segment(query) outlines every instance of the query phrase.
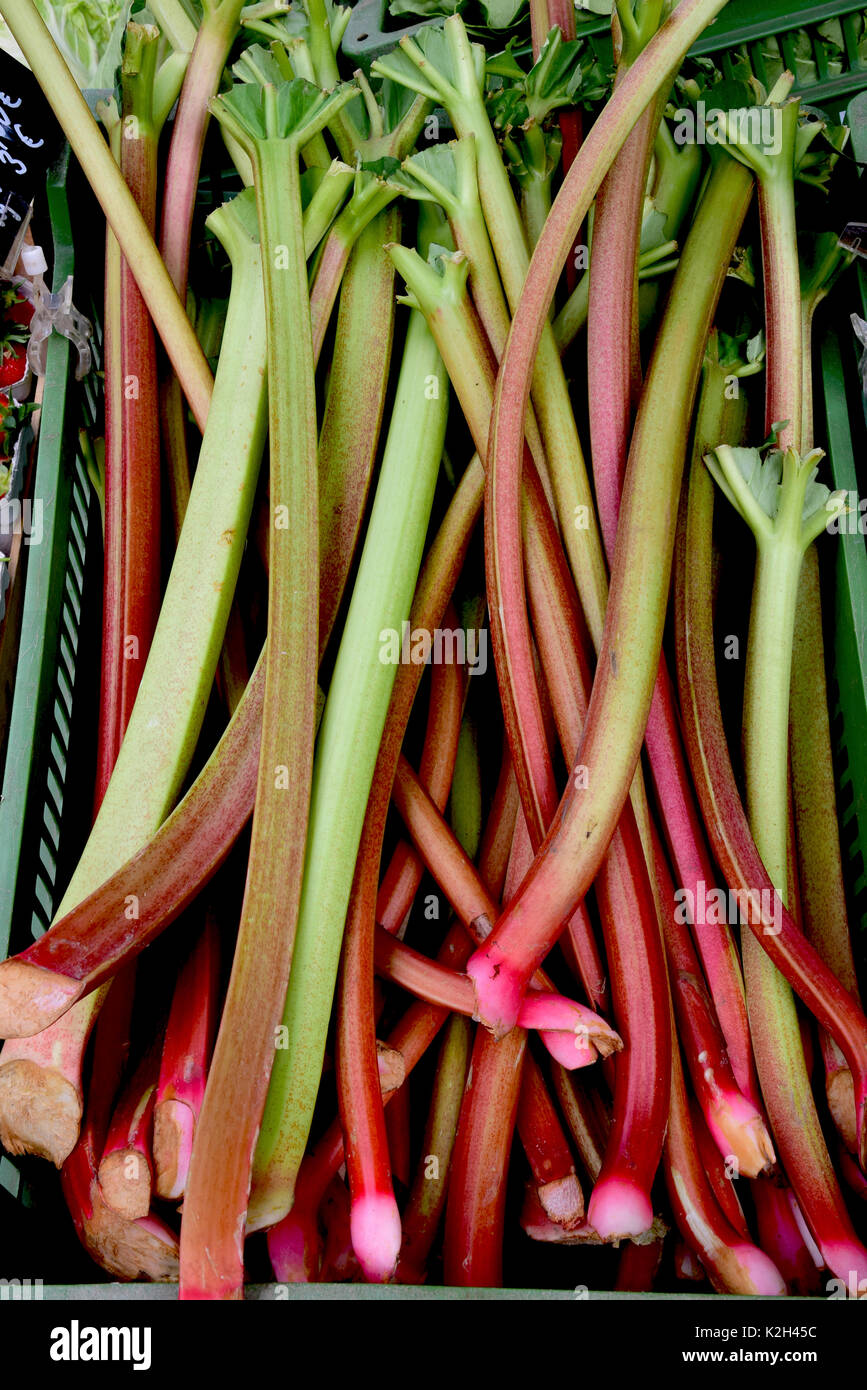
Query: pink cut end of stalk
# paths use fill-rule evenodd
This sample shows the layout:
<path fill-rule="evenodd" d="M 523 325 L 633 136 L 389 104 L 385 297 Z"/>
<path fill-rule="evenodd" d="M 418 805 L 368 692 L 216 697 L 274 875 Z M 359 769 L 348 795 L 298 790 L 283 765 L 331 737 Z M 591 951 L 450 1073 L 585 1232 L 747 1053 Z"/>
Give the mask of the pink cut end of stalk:
<path fill-rule="evenodd" d="M 59 1169 L 72 1152 L 78 1137 L 82 1113 L 82 1098 L 71 1082 L 58 1071 L 23 1057 L 8 1062 L 0 1068 L 0 1143 L 11 1155 L 32 1154 L 46 1158 Z"/>
<path fill-rule="evenodd" d="M 599 1055 L 605 1057 L 622 1050 L 623 1044 L 619 1034 L 598 1015 L 586 1007 L 556 994 L 542 991 L 529 991 L 521 1003 L 518 1016 L 519 1026 L 526 1029 L 535 1029 L 541 1033 L 547 1046 L 552 1035 L 561 1032 L 569 1041 L 571 1049 L 571 1065 L 571 1069 L 590 1064 Z M 559 1061 L 562 1049 L 558 1044 L 557 1053 Z"/>
<path fill-rule="evenodd" d="M 787 1292 L 786 1284 L 777 1268 L 768 1256 L 756 1246 L 746 1243 L 739 1243 L 732 1247 L 739 1263 L 753 1287 L 752 1292 L 754 1296 L 771 1297 L 785 1296 Z"/>
<path fill-rule="evenodd" d="M 548 1218 L 563 1229 L 571 1231 L 581 1226 L 584 1219 L 584 1201 L 580 1184 L 575 1174 L 571 1174 L 542 1185 L 537 1188 L 540 1203 Z"/>
<path fill-rule="evenodd" d="M 476 951 L 467 963 L 466 972 L 473 982 L 475 999 L 474 1019 L 483 1021 L 498 1040 L 510 1031 L 519 1012 L 524 994 L 525 980 L 521 971 L 516 970 L 500 947 L 493 940 Z"/>
<path fill-rule="evenodd" d="M 321 1256 L 321 1240 L 316 1212 L 293 1209 L 287 1216 L 268 1231 L 267 1238 L 269 1257 L 276 1280 L 280 1283 L 309 1283 L 317 1281 Z"/>
<path fill-rule="evenodd" d="M 149 1166 L 140 1152 L 133 1149 L 118 1149 L 105 1156 L 100 1164 L 99 1175 L 100 1190 L 107 1206 L 124 1218 L 131 1221 L 146 1217 L 150 1209 L 152 1185 L 152 1174 Z"/>
<path fill-rule="evenodd" d="M 839 1280 L 845 1281 L 848 1288 L 862 1290 L 867 1287 L 867 1261 L 863 1247 L 853 1242 L 827 1240 L 823 1240 L 822 1251 L 824 1262 L 833 1275 Z"/>
<path fill-rule="evenodd" d="M 775 1151 L 763 1120 L 750 1101 L 737 1092 L 730 1092 L 720 1098 L 720 1103 L 709 1109 L 705 1117 L 713 1138 L 723 1157 L 736 1159 L 740 1176 L 753 1178 L 770 1169 L 776 1162 Z"/>
<path fill-rule="evenodd" d="M 402 1238 L 401 1219 L 393 1193 L 366 1193 L 353 1200 L 350 1221 L 350 1230 L 352 1246 L 367 1280 L 374 1283 L 385 1282 L 393 1276 L 398 1260 Z"/>
<path fill-rule="evenodd" d="M 84 991 L 81 982 L 20 959 L 13 958 L 0 963 L 0 1037 L 8 1039 L 31 1037 L 42 1031 L 67 1012 Z"/>
<path fill-rule="evenodd" d="M 653 1220 L 653 1210 L 647 1195 L 631 1183 L 618 1176 L 598 1181 L 593 1189 L 587 1214 L 589 1223 L 602 1239 L 607 1240 L 639 1236 L 651 1227 Z"/>
<path fill-rule="evenodd" d="M 193 1111 L 184 1101 L 168 1099 L 158 1103 L 154 1108 L 153 1135 L 153 1153 L 155 1172 L 155 1190 L 159 1197 L 168 1200 L 179 1200 L 184 1194 L 192 1150 L 196 1118 Z"/>

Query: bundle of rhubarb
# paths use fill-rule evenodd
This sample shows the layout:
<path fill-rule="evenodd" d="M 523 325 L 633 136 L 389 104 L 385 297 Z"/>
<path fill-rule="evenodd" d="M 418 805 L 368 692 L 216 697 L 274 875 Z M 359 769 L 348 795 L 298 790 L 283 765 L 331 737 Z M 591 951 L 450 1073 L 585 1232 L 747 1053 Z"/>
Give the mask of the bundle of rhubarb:
<path fill-rule="evenodd" d="M 744 61 L 687 57 L 726 0 L 615 0 L 612 71 L 576 32 L 572 0 L 490 5 L 434 18 L 356 73 L 339 48 L 350 12 L 320 0 L 161 0 L 94 30 L 95 61 L 118 43 L 118 89 L 92 115 L 69 64 L 31 0 L 1 0 L 0 12 L 43 88 L 104 214 L 104 581 L 93 826 L 48 933 L 0 968 L 0 1138 L 6 1150 L 54 1162 L 80 1240 L 117 1277 L 179 1280 L 181 1298 L 242 1298 L 245 1280 L 425 1282 L 481 1288 L 511 1281 L 666 1291 L 700 1279 L 722 1293 L 769 1295 L 867 1287 L 867 1038 L 840 846 L 823 631 L 827 562 L 851 500 L 829 491 L 812 415 L 812 322 L 852 258 L 838 242 L 859 186 L 845 128 L 800 102 L 786 71 L 765 91 Z M 220 170 L 228 201 L 214 207 L 203 168 Z"/>

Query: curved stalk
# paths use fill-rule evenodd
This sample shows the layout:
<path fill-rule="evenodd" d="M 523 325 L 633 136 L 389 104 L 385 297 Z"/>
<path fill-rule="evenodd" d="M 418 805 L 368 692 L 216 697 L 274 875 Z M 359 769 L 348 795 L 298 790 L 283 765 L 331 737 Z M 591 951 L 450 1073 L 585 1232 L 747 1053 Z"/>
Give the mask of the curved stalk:
<path fill-rule="evenodd" d="M 675 517 L 687 437 L 708 333 L 725 274 L 752 192 L 751 176 L 734 162 L 718 166 L 710 182 L 683 253 L 659 336 L 634 435 L 606 621 L 606 633 L 576 765 L 590 769 L 582 787 L 572 776 L 539 856 L 486 946 L 468 965 L 477 989 L 480 1018 L 496 1032 L 505 1033 L 514 1022 L 516 1007 L 527 980 L 558 936 L 563 924 L 591 883 L 604 856 L 633 779 L 658 668 L 674 538 Z M 517 464 L 515 427 L 527 396 L 520 384 L 529 370 L 522 353 L 533 355 L 538 334 L 531 307 L 548 307 L 550 283 L 578 219 L 558 216 L 556 205 L 533 259 L 539 269 L 515 319 L 496 388 L 493 452 L 511 468 Z M 642 67 L 681 14 L 695 9 L 687 0 L 625 77 L 620 92 L 631 92 Z M 567 189 L 586 155 L 593 168 L 592 133 L 563 186 Z M 582 208 L 594 181 L 590 179 L 577 206 Z M 556 245 L 560 260 L 547 260 Z M 616 92 L 606 112 L 618 105 Z"/>

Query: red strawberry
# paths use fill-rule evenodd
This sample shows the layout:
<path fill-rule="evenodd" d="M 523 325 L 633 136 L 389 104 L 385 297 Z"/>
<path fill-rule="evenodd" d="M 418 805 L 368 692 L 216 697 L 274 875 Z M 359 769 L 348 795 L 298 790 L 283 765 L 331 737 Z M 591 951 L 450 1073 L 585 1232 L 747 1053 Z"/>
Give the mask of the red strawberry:
<path fill-rule="evenodd" d="M 21 299 L 12 288 L 3 291 L 0 303 L 3 312 L 0 324 L 0 387 L 15 385 L 26 374 L 25 356 L 27 343 L 29 339 L 29 325 L 33 315 L 33 307 L 28 301 Z"/>

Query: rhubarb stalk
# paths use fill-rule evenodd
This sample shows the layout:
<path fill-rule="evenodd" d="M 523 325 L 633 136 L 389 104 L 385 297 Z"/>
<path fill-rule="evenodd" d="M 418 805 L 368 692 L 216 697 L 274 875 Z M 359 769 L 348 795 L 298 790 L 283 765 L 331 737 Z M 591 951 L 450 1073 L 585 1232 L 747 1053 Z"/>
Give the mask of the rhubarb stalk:
<path fill-rule="evenodd" d="M 396 669 L 384 640 L 401 631 L 409 613 L 442 451 L 449 399 L 447 378 L 435 345 L 421 316 L 412 314 L 380 481 L 318 740 L 298 934 L 284 1013 L 285 1046 L 278 1049 L 254 1167 L 262 1225 L 272 1224 L 288 1211 L 315 1101 L 338 962 L 340 942 L 367 799 Z M 416 463 L 410 475 L 407 460 Z"/>
<path fill-rule="evenodd" d="M 265 331 L 259 343 L 267 342 L 271 525 L 269 545 L 268 642 L 265 663 L 265 695 L 256 800 L 246 886 L 235 959 L 191 1161 L 181 1239 L 181 1297 L 240 1298 L 243 1284 L 243 1220 L 248 1201 L 252 1158 L 261 1119 L 297 921 L 312 771 L 316 697 L 318 580 L 317 463 L 316 397 L 300 195 L 299 150 L 353 94 L 347 87 L 326 98 L 301 79 L 277 88 L 241 84 L 212 102 L 212 111 L 244 148 L 253 165 L 265 291 Z M 225 1129 L 231 1116 L 233 1162 L 227 1162 Z M 238 1066 L 238 1036 L 246 1037 L 243 1069 Z"/>
<path fill-rule="evenodd" d="M 674 537 L 675 515 L 687 435 L 707 336 L 722 284 L 752 191 L 752 179 L 739 165 L 720 165 L 712 177 L 686 243 L 659 336 L 633 438 L 606 623 L 606 633 L 576 765 L 590 770 L 587 778 L 571 777 L 541 852 L 488 943 L 470 962 L 482 1020 L 499 1035 L 510 1029 L 526 982 L 595 876 L 625 802 L 638 759 L 659 660 Z M 563 187 L 577 186 L 581 195 L 574 209 L 563 203 L 562 189 L 534 256 L 535 273 L 516 316 L 497 384 L 492 451 L 511 467 L 520 462 L 520 439 L 514 428 L 523 417 L 526 379 L 538 336 L 538 312 L 547 306 L 556 273 L 586 203 L 607 163 L 605 145 L 600 156 L 591 132 Z M 677 17 L 703 11 L 686 0 L 629 72 L 605 113 L 631 110 L 628 101 L 647 64 L 666 39 L 681 32 Z M 583 187 L 580 176 L 586 162 L 593 172 Z"/>
<path fill-rule="evenodd" d="M 225 239 L 234 263 L 235 304 L 227 339 L 234 349 L 222 354 L 215 395 L 190 504 L 136 703 L 117 763 L 86 847 L 57 912 L 58 920 L 142 847 L 171 810 L 194 752 L 211 687 L 240 562 L 265 432 L 265 360 L 260 262 L 249 198 L 245 196 L 213 214 L 211 226 Z M 57 1024 L 57 1053 L 73 1091 L 78 1088 L 83 1050 L 101 1000 L 95 994 Z M 6 1043 L 0 1077 L 4 1106 L 16 1104 L 14 1071 L 31 1054 L 40 1053 L 43 1084 L 55 1086 L 44 1066 L 53 1049 L 50 1031 L 29 1044 Z M 6 969 L 5 995 L 11 989 L 26 1017 L 42 989 L 42 974 L 14 961 Z M 136 884 L 127 888 L 126 921 L 135 910 Z M 38 1108 L 29 1097 L 28 1124 L 39 1126 Z M 250 383 L 239 408 L 238 379 Z"/>

